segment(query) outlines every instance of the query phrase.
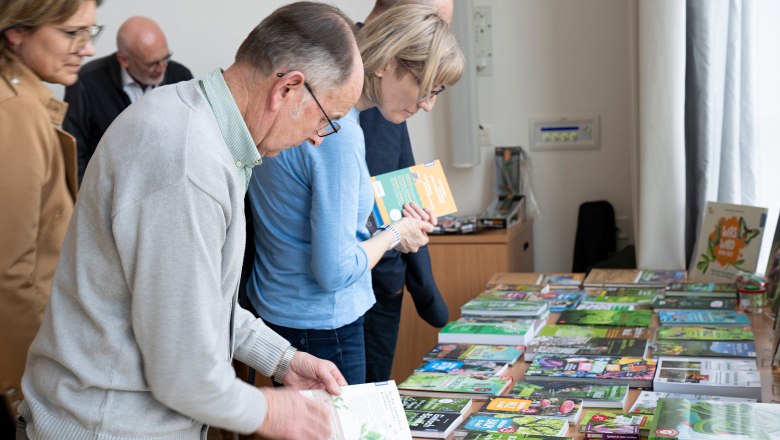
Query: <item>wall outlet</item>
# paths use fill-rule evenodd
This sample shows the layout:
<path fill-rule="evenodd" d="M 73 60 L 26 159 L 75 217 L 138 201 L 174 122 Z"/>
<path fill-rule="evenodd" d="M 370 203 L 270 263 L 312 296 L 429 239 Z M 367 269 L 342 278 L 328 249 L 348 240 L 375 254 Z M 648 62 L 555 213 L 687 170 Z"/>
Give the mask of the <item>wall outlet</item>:
<path fill-rule="evenodd" d="M 617 240 L 628 240 L 630 236 L 631 223 L 629 215 L 616 215 L 615 219 L 616 223 L 617 233 Z"/>
<path fill-rule="evenodd" d="M 492 128 L 492 124 L 483 123 L 479 125 L 479 145 L 484 147 L 485 146 L 489 147 L 494 145 L 493 141 Z"/>

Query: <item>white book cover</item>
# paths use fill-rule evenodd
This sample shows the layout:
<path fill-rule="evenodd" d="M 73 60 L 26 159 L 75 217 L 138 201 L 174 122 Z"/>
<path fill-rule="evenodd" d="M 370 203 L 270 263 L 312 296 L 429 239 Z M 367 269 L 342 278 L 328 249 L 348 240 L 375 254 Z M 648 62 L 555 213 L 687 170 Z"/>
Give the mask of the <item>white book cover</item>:
<path fill-rule="evenodd" d="M 390 440 L 412 439 L 411 433 L 396 384 L 393 380 L 386 382 L 378 382 L 345 386 L 341 388 L 341 394 L 337 396 L 331 395 L 323 390 L 305 390 L 300 392 L 311 398 L 317 399 L 327 403 L 330 409 L 332 434 L 329 440 L 350 440 L 357 439 Z"/>
<path fill-rule="evenodd" d="M 767 208 L 713 202 L 707 202 L 689 272 L 689 281 L 700 282 L 734 282 L 739 271 L 752 273 L 756 272 L 763 231 L 767 220 Z"/>

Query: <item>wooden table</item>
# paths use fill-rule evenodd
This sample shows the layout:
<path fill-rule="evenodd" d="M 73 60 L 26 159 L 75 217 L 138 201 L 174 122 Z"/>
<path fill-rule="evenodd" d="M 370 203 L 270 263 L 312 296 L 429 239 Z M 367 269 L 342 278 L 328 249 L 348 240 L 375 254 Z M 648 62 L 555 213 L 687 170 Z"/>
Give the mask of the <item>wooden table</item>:
<path fill-rule="evenodd" d="M 774 376 L 771 368 L 772 354 L 772 348 L 774 337 L 774 331 L 772 330 L 773 318 L 766 313 L 750 315 L 751 322 L 755 337 L 757 360 L 762 382 L 762 402 L 769 402 L 780 401 L 780 376 Z M 522 380 L 529 363 L 519 360 L 509 371 L 515 380 Z M 570 425 L 568 436 L 578 440 L 585 439 L 584 434 L 579 432 L 579 422 L 575 425 Z M 640 390 L 630 389 L 626 405 L 623 411 L 627 411 L 638 397 Z M 485 400 L 474 399 L 471 412 L 475 411 L 481 407 Z M 548 320 L 548 324 L 553 324 L 557 321 L 559 314 L 551 314 Z M 657 314 L 654 314 L 651 330 L 658 327 Z M 649 333 L 654 335 L 654 330 Z M 448 438 L 453 439 L 454 435 Z"/>

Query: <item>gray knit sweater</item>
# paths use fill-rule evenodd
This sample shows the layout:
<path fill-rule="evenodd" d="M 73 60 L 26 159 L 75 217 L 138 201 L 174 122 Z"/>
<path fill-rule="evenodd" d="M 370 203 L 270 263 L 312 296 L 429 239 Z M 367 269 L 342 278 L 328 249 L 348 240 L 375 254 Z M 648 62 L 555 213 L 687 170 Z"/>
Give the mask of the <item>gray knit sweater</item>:
<path fill-rule="evenodd" d="M 262 392 L 236 378 L 231 363 L 234 357 L 270 376 L 289 343 L 235 304 L 245 242 L 244 182 L 223 139 L 212 111 L 194 80 L 160 88 L 123 112 L 107 131 L 88 168 L 62 250 L 49 304 L 41 329 L 30 350 L 23 385 L 25 400 L 20 409 L 31 439 L 189 439 L 202 437 L 205 424 L 247 433 L 258 428 L 267 412 Z"/>

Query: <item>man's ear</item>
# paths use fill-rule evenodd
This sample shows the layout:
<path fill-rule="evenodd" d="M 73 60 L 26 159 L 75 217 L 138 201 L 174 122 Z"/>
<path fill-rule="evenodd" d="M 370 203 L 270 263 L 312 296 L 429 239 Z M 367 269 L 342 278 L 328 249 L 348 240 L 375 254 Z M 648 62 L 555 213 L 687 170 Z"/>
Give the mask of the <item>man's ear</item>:
<path fill-rule="evenodd" d="M 277 76 L 271 90 L 271 98 L 270 103 L 272 111 L 277 111 L 286 99 L 301 93 L 304 88 L 305 75 L 299 71 L 290 71 L 281 76 Z"/>
<path fill-rule="evenodd" d="M 129 63 L 126 57 L 123 53 L 118 51 L 116 55 L 117 59 L 119 63 L 123 68 L 127 69 L 129 65 Z"/>

